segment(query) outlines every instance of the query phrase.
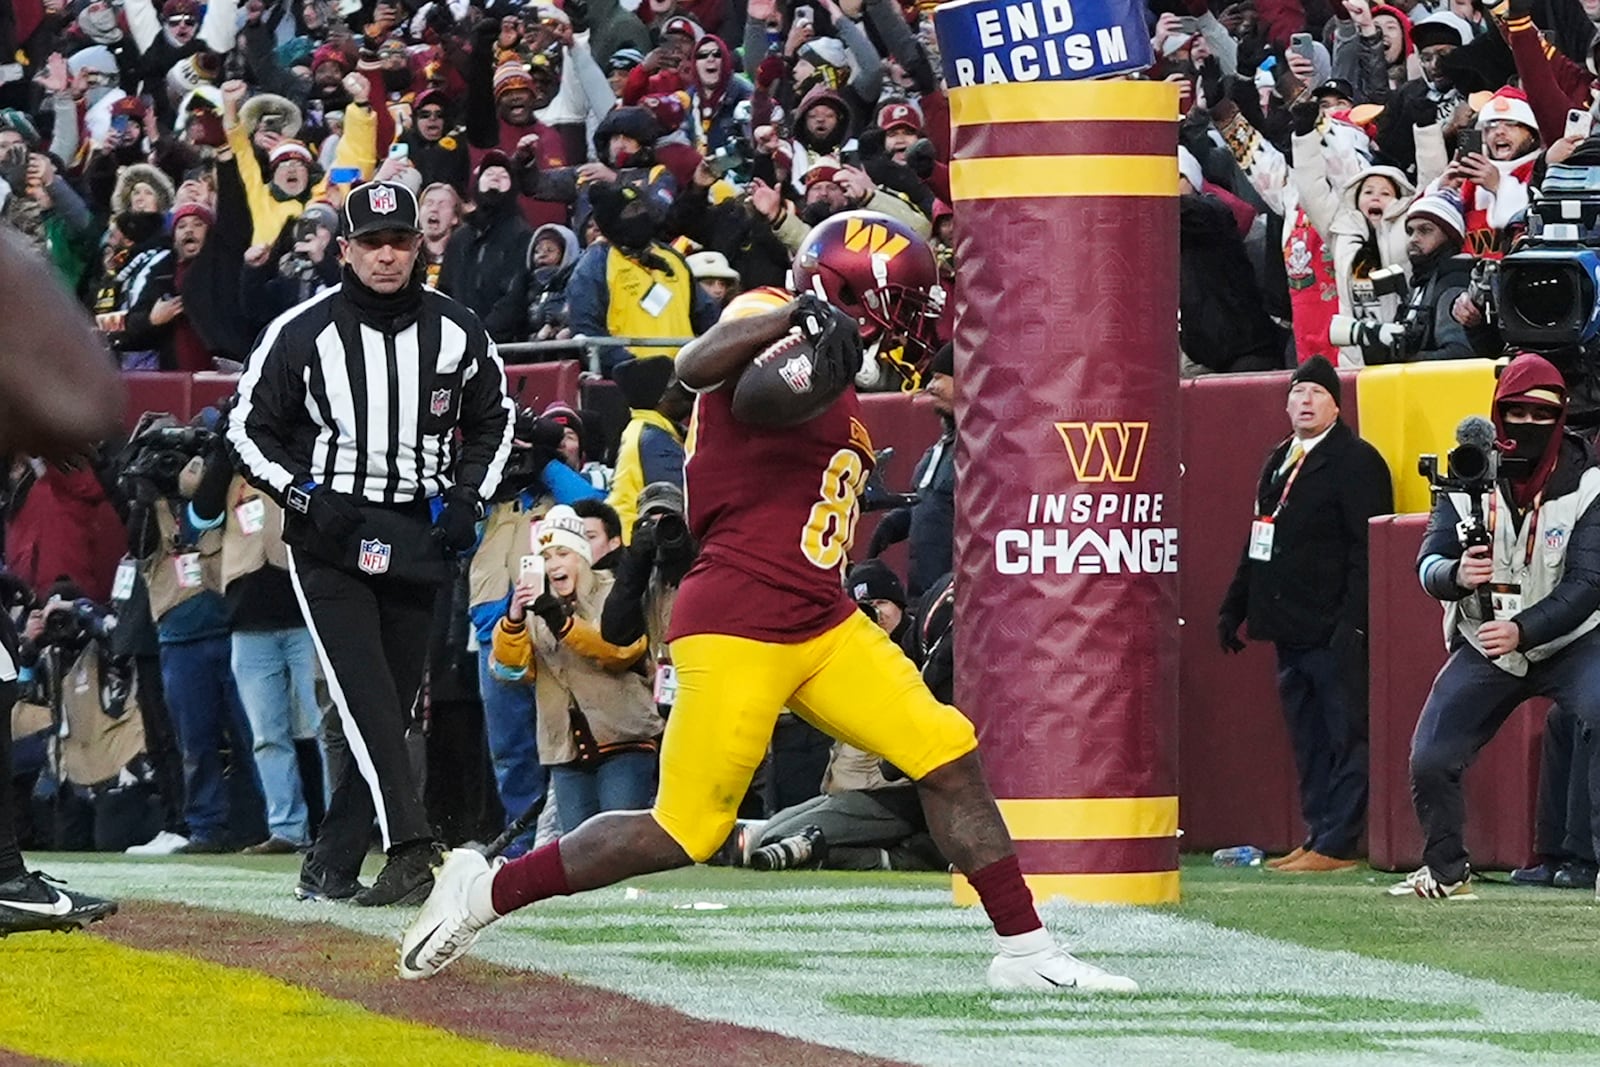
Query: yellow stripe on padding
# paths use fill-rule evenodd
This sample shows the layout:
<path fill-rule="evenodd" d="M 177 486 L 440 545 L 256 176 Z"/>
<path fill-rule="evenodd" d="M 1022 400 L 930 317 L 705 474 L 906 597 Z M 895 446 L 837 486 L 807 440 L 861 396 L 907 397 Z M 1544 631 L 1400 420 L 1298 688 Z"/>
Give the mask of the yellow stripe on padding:
<path fill-rule="evenodd" d="M 954 160 L 949 164 L 952 193 L 957 202 L 989 199 L 1139 196 L 1177 197 L 1178 175 L 1176 156 L 1130 155 L 992 157 Z"/>
<path fill-rule="evenodd" d="M 1031 874 L 1023 876 L 1036 901 L 1043 902 L 1058 897 L 1084 903 L 1115 903 L 1137 905 L 1177 903 L 1180 898 L 1180 878 L 1178 870 L 1157 872 L 1058 874 Z M 956 873 L 952 886 L 954 903 L 959 906 L 971 906 L 979 903 L 978 896 L 964 877 Z"/>
<path fill-rule="evenodd" d="M 137 950 L 84 935 L 27 934 L 0 942 L 0 1048 L 52 1061 L 142 1067 L 200 1064 L 295 1065 L 299 1067 L 418 1064 L 483 1067 L 563 1067 L 571 1062 L 460 1037 L 434 1027 L 376 1014 L 365 1008 L 247 970 L 225 967 L 172 953 Z"/>
<path fill-rule="evenodd" d="M 1095 121 L 1100 120 L 1173 123 L 1178 117 L 1178 94 L 1176 86 L 1167 82 L 1104 81 L 1028 82 L 960 87 L 949 91 L 952 127 L 998 123 Z"/>
<path fill-rule="evenodd" d="M 1013 840 L 1095 840 L 1174 837 L 1178 826 L 1178 796 L 1152 797 L 1043 799 L 1002 799 L 997 802 Z"/>

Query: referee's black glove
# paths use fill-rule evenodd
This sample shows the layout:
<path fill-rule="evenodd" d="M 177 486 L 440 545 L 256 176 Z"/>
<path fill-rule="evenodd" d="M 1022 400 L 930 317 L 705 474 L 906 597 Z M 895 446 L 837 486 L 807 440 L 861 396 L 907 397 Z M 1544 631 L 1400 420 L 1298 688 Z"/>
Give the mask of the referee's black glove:
<path fill-rule="evenodd" d="M 289 489 L 286 500 L 287 509 L 304 514 L 321 536 L 333 541 L 344 541 L 362 525 L 362 514 L 353 500 L 324 486 L 306 483 Z"/>
<path fill-rule="evenodd" d="M 433 535 L 446 550 L 456 553 L 463 553 L 473 548 L 477 539 L 476 523 L 483 517 L 484 510 L 478 495 L 469 488 L 458 486 L 446 492 L 444 505 L 434 522 Z"/>

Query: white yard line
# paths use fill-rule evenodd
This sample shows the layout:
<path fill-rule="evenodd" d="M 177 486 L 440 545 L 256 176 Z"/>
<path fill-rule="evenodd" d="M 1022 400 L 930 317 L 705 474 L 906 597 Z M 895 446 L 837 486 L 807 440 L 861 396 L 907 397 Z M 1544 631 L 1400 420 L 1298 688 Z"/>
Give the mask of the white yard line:
<path fill-rule="evenodd" d="M 1085 1067 L 1225 1064 L 1259 1067 L 1437 1063 L 1469 1056 L 1498 1064 L 1552 1062 L 1484 1040 L 1490 1034 L 1566 1034 L 1565 1058 L 1600 1062 L 1600 1012 L 1585 998 L 1528 991 L 1432 968 L 1315 949 L 1134 908 L 1046 906 L 1045 919 L 1076 951 L 1140 981 L 1146 994 L 1137 998 L 994 996 L 983 986 L 989 943 L 981 911 L 953 909 L 942 890 L 774 888 L 769 890 L 648 890 L 629 900 L 622 888 L 542 903 L 488 930 L 474 954 L 499 964 L 554 973 L 711 1019 L 766 1029 L 827 1045 L 938 1067 Z M 130 863 L 52 863 L 50 869 L 87 891 L 234 910 L 296 921 L 327 921 L 368 933 L 395 937 L 413 911 L 296 903 L 289 895 L 291 876 L 218 866 Z M 684 910 L 697 902 L 728 905 L 722 910 Z"/>

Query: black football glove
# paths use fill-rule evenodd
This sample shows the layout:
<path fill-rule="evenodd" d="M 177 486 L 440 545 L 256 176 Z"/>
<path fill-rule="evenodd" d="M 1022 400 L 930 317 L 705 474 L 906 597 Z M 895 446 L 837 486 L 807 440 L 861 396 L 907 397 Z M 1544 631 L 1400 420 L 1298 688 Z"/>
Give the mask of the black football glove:
<path fill-rule="evenodd" d="M 815 295 L 808 292 L 798 297 L 791 318 L 791 324 L 799 329 L 813 350 L 813 378 L 819 395 L 836 395 L 852 384 L 862 365 L 862 346 L 858 326 L 851 317 Z"/>
<path fill-rule="evenodd" d="M 445 503 L 434 523 L 432 535 L 448 552 L 463 553 L 473 548 L 477 539 L 476 523 L 485 515 L 483 505 L 475 492 L 463 486 L 455 486 L 445 496 Z"/>
<path fill-rule="evenodd" d="M 563 639 L 572 626 L 572 617 L 563 600 L 549 591 L 540 594 L 528 609 L 543 621 L 557 640 Z"/>

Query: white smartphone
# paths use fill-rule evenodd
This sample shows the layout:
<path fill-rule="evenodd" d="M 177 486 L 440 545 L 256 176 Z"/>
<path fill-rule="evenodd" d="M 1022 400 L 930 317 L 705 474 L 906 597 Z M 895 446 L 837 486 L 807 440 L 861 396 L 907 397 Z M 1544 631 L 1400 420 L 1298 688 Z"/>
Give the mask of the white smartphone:
<path fill-rule="evenodd" d="M 1564 137 L 1570 138 L 1574 137 L 1581 138 L 1589 138 L 1593 125 L 1594 117 L 1591 111 L 1583 109 L 1570 109 L 1567 115 Z"/>
<path fill-rule="evenodd" d="M 797 5 L 794 10 L 793 22 L 799 22 L 814 23 L 814 11 L 811 5 Z"/>
<path fill-rule="evenodd" d="M 542 555 L 535 553 L 522 556 L 520 562 L 519 581 L 526 581 L 536 585 L 543 585 L 545 578 L 545 562 Z"/>

